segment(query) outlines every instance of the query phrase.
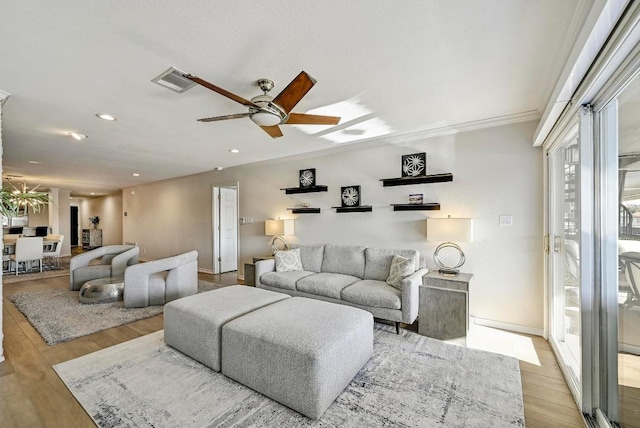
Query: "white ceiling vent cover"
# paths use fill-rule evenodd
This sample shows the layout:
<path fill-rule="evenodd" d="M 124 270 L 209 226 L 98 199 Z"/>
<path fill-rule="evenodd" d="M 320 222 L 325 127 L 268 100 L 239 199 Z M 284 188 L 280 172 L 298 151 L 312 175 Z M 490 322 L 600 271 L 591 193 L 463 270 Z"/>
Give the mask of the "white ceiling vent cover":
<path fill-rule="evenodd" d="M 172 67 L 167 70 L 155 78 L 151 80 L 153 82 L 179 93 L 182 93 L 186 91 L 196 85 L 196 83 L 190 80 L 183 77 L 183 74 L 189 74 L 173 67 Z"/>

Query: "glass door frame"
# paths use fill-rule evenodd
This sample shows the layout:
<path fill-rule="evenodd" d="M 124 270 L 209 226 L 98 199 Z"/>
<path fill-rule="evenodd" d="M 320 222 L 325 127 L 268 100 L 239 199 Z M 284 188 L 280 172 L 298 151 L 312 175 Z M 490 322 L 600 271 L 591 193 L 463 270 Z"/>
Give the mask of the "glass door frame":
<path fill-rule="evenodd" d="M 584 369 L 592 367 L 592 328 L 594 320 L 592 311 L 594 291 L 594 275 L 593 204 L 594 200 L 593 189 L 593 164 L 592 111 L 590 106 L 583 106 L 575 116 L 566 122 L 562 129 L 545 149 L 549 176 L 547 193 L 548 217 L 546 235 L 548 240 L 547 261 L 548 270 L 547 281 L 549 340 L 568 385 L 581 411 L 592 408 L 592 371 Z M 568 141 L 577 136 L 579 148 L 579 190 L 581 195 L 579 204 L 580 210 L 579 218 L 580 254 L 580 344 L 581 348 L 580 363 L 580 374 L 575 376 L 569 364 L 562 345 L 555 333 L 557 327 L 554 301 L 558 278 L 555 256 L 555 243 L 553 237 L 557 234 L 553 213 L 557 206 L 558 200 L 554 167 L 551 160 L 554 153 Z"/>

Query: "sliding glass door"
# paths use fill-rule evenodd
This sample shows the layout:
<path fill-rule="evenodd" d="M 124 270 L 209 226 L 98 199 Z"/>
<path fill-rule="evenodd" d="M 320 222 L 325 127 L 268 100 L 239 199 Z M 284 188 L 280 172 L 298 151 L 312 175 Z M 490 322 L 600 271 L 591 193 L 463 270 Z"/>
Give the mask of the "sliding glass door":
<path fill-rule="evenodd" d="M 600 110 L 598 115 L 600 132 L 602 192 L 601 206 L 603 214 L 602 231 L 602 279 L 600 284 L 602 299 L 600 339 L 604 372 L 601 399 L 602 408 L 608 419 L 624 428 L 640 427 L 640 116 L 640 78 L 636 76 L 624 85 L 622 90 Z"/>
<path fill-rule="evenodd" d="M 581 302 L 580 237 L 581 217 L 580 200 L 581 196 L 580 175 L 580 151 L 577 123 L 570 129 L 557 147 L 548 153 L 549 162 L 551 211 L 549 221 L 549 240 L 551 295 L 551 310 L 550 340 L 560 358 L 563 370 L 574 395 L 580 396 L 581 386 Z"/>

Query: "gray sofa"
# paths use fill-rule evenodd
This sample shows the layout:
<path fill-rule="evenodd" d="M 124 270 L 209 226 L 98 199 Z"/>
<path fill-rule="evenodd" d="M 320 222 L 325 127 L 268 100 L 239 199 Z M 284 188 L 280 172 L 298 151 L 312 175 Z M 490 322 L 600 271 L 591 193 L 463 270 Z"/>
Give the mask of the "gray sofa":
<path fill-rule="evenodd" d="M 134 265 L 127 268 L 124 272 L 124 283 L 123 302 L 125 308 L 143 307 L 154 305 L 161 305 L 180 298 L 196 294 L 198 285 L 198 252 L 194 250 L 189 252 L 165 258 Z"/>
<path fill-rule="evenodd" d="M 85 282 L 93 279 L 124 276 L 125 269 L 130 266 L 138 263 L 139 247 L 131 245 L 110 245 L 97 248 L 93 250 L 79 254 L 71 258 L 70 263 L 70 290 L 79 290 Z M 91 264 L 92 261 L 100 258 L 100 264 Z"/>
<path fill-rule="evenodd" d="M 317 299 L 351 306 L 369 311 L 374 317 L 395 322 L 397 332 L 399 323 L 412 324 L 418 316 L 419 288 L 422 282 L 422 278 L 429 270 L 425 268 L 420 268 L 420 253 L 415 250 L 396 250 L 369 248 L 362 246 L 330 245 L 331 244 L 303 246 L 299 247 L 302 270 L 283 272 L 276 272 L 274 259 L 258 261 L 255 265 L 256 287 L 291 295 Z M 413 272 L 402 280 L 401 290 L 386 283 L 394 255 L 413 260 Z"/>

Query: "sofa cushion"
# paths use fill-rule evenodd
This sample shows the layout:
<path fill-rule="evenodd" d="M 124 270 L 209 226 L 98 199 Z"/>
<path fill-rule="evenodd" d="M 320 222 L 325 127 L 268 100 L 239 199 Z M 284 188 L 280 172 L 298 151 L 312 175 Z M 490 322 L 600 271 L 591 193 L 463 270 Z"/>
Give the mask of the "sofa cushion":
<path fill-rule="evenodd" d="M 346 287 L 361 279 L 353 276 L 331 273 L 318 273 L 298 280 L 296 287 L 298 291 L 339 299 L 341 298 L 341 291 Z"/>
<path fill-rule="evenodd" d="M 402 285 L 403 279 L 410 275 L 414 272 L 413 261 L 409 259 L 397 255 L 393 257 L 391 265 L 389 277 L 387 278 L 386 283 L 394 287 L 399 290 L 402 290 Z"/>
<path fill-rule="evenodd" d="M 384 281 L 370 280 L 362 280 L 354 283 L 343 289 L 341 293 L 342 299 L 348 302 L 365 306 L 393 309 L 401 309 L 401 292 L 397 289 L 388 285 Z"/>
<path fill-rule="evenodd" d="M 363 280 L 365 268 L 365 251 L 366 247 L 360 246 L 332 245 L 325 245 L 324 250 L 324 254 L 322 266 L 322 272 L 334 273 L 353 276 Z"/>
<path fill-rule="evenodd" d="M 315 274 L 314 272 L 302 271 L 291 271 L 289 272 L 270 272 L 263 274 L 260 278 L 260 283 L 273 287 L 292 290 L 296 290 L 296 284 L 299 279 Z"/>
<path fill-rule="evenodd" d="M 154 273 L 149 276 L 149 285 L 148 289 L 149 297 L 149 305 L 161 305 L 165 304 L 165 283 L 168 272 L 163 270 L 162 272 Z"/>
<path fill-rule="evenodd" d="M 77 268 L 73 270 L 74 282 L 82 286 L 86 282 L 93 279 L 100 278 L 104 278 L 111 277 L 111 265 L 91 265 Z"/>
<path fill-rule="evenodd" d="M 372 279 L 382 281 L 386 281 L 390 273 L 390 269 L 394 254 L 406 258 L 414 261 L 413 271 L 418 270 L 420 261 L 419 262 L 420 253 L 416 250 L 399 250 L 385 249 L 367 248 L 365 251 L 365 270 L 363 279 Z"/>
<path fill-rule="evenodd" d="M 318 273 L 321 272 L 324 252 L 324 245 L 309 245 L 305 246 L 300 246 L 300 256 L 302 263 L 303 268 L 305 271 Z"/>
<path fill-rule="evenodd" d="M 276 271 L 279 272 L 302 271 L 303 267 L 300 258 L 300 250 L 297 248 L 292 250 L 284 251 L 279 251 L 274 254 Z"/>

